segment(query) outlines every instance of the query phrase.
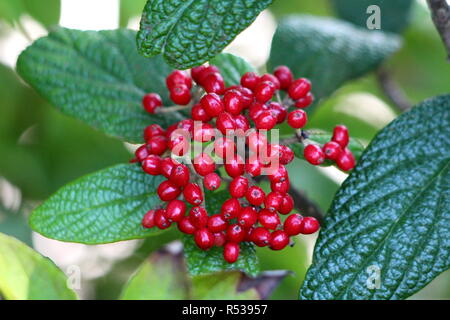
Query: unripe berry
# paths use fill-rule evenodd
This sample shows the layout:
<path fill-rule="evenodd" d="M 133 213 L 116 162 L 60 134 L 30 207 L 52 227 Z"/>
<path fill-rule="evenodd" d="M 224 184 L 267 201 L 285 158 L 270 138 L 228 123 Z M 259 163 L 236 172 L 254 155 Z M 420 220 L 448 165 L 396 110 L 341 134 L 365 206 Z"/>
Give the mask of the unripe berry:
<path fill-rule="evenodd" d="M 227 220 L 220 214 L 216 214 L 209 217 L 207 224 L 208 229 L 212 232 L 215 233 L 223 231 L 225 231 L 228 225 Z"/>
<path fill-rule="evenodd" d="M 269 81 L 259 82 L 258 84 L 254 90 L 255 97 L 257 101 L 261 103 L 265 103 L 272 99 L 273 96 L 276 90 L 276 86 L 271 82 Z"/>
<path fill-rule="evenodd" d="M 277 213 L 276 212 L 272 212 L 266 209 L 264 209 L 260 211 L 258 218 L 258 222 L 265 228 L 274 230 L 278 228 L 278 227 L 281 223 L 281 221 Z"/>
<path fill-rule="evenodd" d="M 235 120 L 231 114 L 227 112 L 222 112 L 217 116 L 216 125 L 217 129 L 224 135 L 231 134 L 236 130 L 236 124 Z"/>
<path fill-rule="evenodd" d="M 142 167 L 145 172 L 151 175 L 159 175 L 161 172 L 161 160 L 159 156 L 155 155 L 150 155 L 142 161 Z"/>
<path fill-rule="evenodd" d="M 224 245 L 224 260 L 228 262 L 228 263 L 232 263 L 236 262 L 239 256 L 239 251 L 240 251 L 238 243 L 228 242 Z"/>
<path fill-rule="evenodd" d="M 299 234 L 302 232 L 303 228 L 302 221 L 303 223 L 303 217 L 299 214 L 292 214 L 287 217 L 287 218 L 284 223 L 284 231 L 290 236 L 294 236 Z"/>
<path fill-rule="evenodd" d="M 241 206 L 239 202 L 236 198 L 232 198 L 227 200 L 222 204 L 221 211 L 221 215 L 227 220 L 232 219 L 237 217 L 241 210 Z"/>
<path fill-rule="evenodd" d="M 142 226 L 145 228 L 151 228 L 155 226 L 154 220 L 155 210 L 149 210 L 144 216 L 142 220 Z"/>
<path fill-rule="evenodd" d="M 342 148 L 337 142 L 331 141 L 325 144 L 322 149 L 327 159 L 336 160 L 342 151 Z"/>
<path fill-rule="evenodd" d="M 161 200 L 166 202 L 169 201 L 176 199 L 180 194 L 181 193 L 181 189 L 170 181 L 166 180 L 167 181 L 164 181 L 159 185 L 157 189 L 157 193 Z"/>
<path fill-rule="evenodd" d="M 294 80 L 291 84 L 288 89 L 288 94 L 293 100 L 297 100 L 305 96 L 311 89 L 311 84 L 309 80 L 304 78 L 299 78 L 301 79 Z"/>
<path fill-rule="evenodd" d="M 310 144 L 305 147 L 304 152 L 304 158 L 310 163 L 314 165 L 319 165 L 323 163 L 325 159 L 325 155 L 320 146 L 312 144 Z"/>
<path fill-rule="evenodd" d="M 170 98 L 175 104 L 180 105 L 188 105 L 191 99 L 191 94 L 190 90 L 187 85 L 181 84 L 177 84 L 170 92 Z"/>
<path fill-rule="evenodd" d="M 284 90 L 288 89 L 293 80 L 293 75 L 290 69 L 286 66 L 279 66 L 273 71 L 274 76 L 278 78 L 280 85 L 280 90 Z"/>
<path fill-rule="evenodd" d="M 278 212 L 282 214 L 289 214 L 292 210 L 294 207 L 294 201 L 292 197 L 288 194 L 283 195 L 283 199 L 279 208 L 278 207 Z"/>
<path fill-rule="evenodd" d="M 166 132 L 165 131 L 162 127 L 157 124 L 151 124 L 144 129 L 144 139 L 145 141 L 149 141 L 152 137 L 159 136 L 164 136 Z"/>
<path fill-rule="evenodd" d="M 170 227 L 171 223 L 166 217 L 165 214 L 165 210 L 163 209 L 159 209 L 155 211 L 154 216 L 154 225 L 160 229 L 166 229 Z"/>
<path fill-rule="evenodd" d="M 214 172 L 215 168 L 215 163 L 214 161 L 209 155 L 205 153 L 201 153 L 194 158 L 194 162 L 193 165 L 195 170 L 199 175 L 204 176 L 205 176 L 210 173 Z"/>
<path fill-rule="evenodd" d="M 345 148 L 339 155 L 336 160 L 336 162 L 339 168 L 344 171 L 348 171 L 354 168 L 356 163 L 355 159 L 352 153 L 349 149 Z"/>
<path fill-rule="evenodd" d="M 179 165 L 176 165 L 172 168 L 171 173 L 169 179 L 173 184 L 179 187 L 182 187 L 188 184 L 189 182 L 190 177 L 190 173 L 189 169 L 186 165 L 182 164 L 177 164 Z"/>
<path fill-rule="evenodd" d="M 197 230 L 194 235 L 194 240 L 198 247 L 203 250 L 207 250 L 213 247 L 214 243 L 214 235 L 208 229 L 204 228 Z"/>
<path fill-rule="evenodd" d="M 303 128 L 306 125 L 307 121 L 307 114 L 302 109 L 298 109 L 293 111 L 288 114 L 288 119 L 287 121 L 290 126 L 295 129 Z"/>
<path fill-rule="evenodd" d="M 173 222 L 177 222 L 181 220 L 184 216 L 186 211 L 186 205 L 183 201 L 179 200 L 173 200 L 168 203 L 168 204 L 166 208 L 166 216 L 169 221 Z"/>
<path fill-rule="evenodd" d="M 314 95 L 310 92 L 308 92 L 305 96 L 295 101 L 295 107 L 300 108 L 305 108 L 311 105 L 314 100 Z"/>
<path fill-rule="evenodd" d="M 231 178 L 237 177 L 243 174 L 245 169 L 245 165 L 242 158 L 238 155 L 236 155 L 230 159 L 226 159 L 226 162 L 224 166 L 227 173 Z"/>
<path fill-rule="evenodd" d="M 221 180 L 220 176 L 216 173 L 212 172 L 214 173 L 209 173 L 209 174 L 205 176 L 204 183 L 205 188 L 209 190 L 213 191 L 219 188 L 221 184 Z"/>
<path fill-rule="evenodd" d="M 281 250 L 285 248 L 289 243 L 289 237 L 285 232 L 281 230 L 277 230 L 277 231 L 272 232 L 270 242 L 270 248 L 273 250 Z"/>
<path fill-rule="evenodd" d="M 142 102 L 144 109 L 148 112 L 152 114 L 154 114 L 157 108 L 162 106 L 162 100 L 160 96 L 156 93 L 149 93 L 151 94 L 146 94 L 143 98 Z"/>
<path fill-rule="evenodd" d="M 244 229 L 238 224 L 232 224 L 227 227 L 227 239 L 228 241 L 238 243 L 243 241 L 246 235 L 246 233 Z"/>
<path fill-rule="evenodd" d="M 224 103 L 225 110 L 231 114 L 233 115 L 237 115 L 241 113 L 244 108 L 244 102 L 242 96 L 242 95 L 239 91 L 235 90 L 231 90 L 226 92 L 223 99 Z"/>
<path fill-rule="evenodd" d="M 310 234 L 314 233 L 318 231 L 320 227 L 319 222 L 313 217 L 304 217 L 302 221 L 301 232 L 303 234 Z"/>
<path fill-rule="evenodd" d="M 251 186 L 247 191 L 245 195 L 249 203 L 255 206 L 259 206 L 264 202 L 265 198 L 265 194 L 263 190 L 260 187 L 256 186 Z"/>
<path fill-rule="evenodd" d="M 238 176 L 231 181 L 229 185 L 229 191 L 231 196 L 235 198 L 240 198 L 244 197 L 248 189 L 249 184 L 247 178 L 242 176 Z"/>
<path fill-rule="evenodd" d="M 240 82 L 242 86 L 247 88 L 251 90 L 254 90 L 257 85 L 260 81 L 260 78 L 256 73 L 252 72 L 246 72 L 242 77 Z"/>
<path fill-rule="evenodd" d="M 280 207 L 283 201 L 283 196 L 280 192 L 272 191 L 266 196 L 264 201 L 265 207 L 268 210 L 272 212 L 277 211 Z"/>
<path fill-rule="evenodd" d="M 203 201 L 203 195 L 201 189 L 197 184 L 193 183 L 188 183 L 190 184 L 187 184 L 183 191 L 183 193 L 185 200 L 189 203 L 193 205 L 200 205 Z"/>
<path fill-rule="evenodd" d="M 349 142 L 349 135 L 348 130 L 345 126 L 341 125 L 339 125 L 335 127 L 333 131 L 332 141 L 333 141 L 339 144 L 342 148 L 346 148 Z"/>
<path fill-rule="evenodd" d="M 253 229 L 251 236 L 252 242 L 259 247 L 263 247 L 268 245 L 270 241 L 271 235 L 269 230 L 265 228 L 261 227 L 260 227 Z"/>
<path fill-rule="evenodd" d="M 203 107 L 207 114 L 211 117 L 216 117 L 225 110 L 221 98 L 217 94 L 213 93 L 210 93 L 203 96 L 200 101 L 201 106 Z"/>
<path fill-rule="evenodd" d="M 242 228 L 247 229 L 251 227 L 257 222 L 258 216 L 258 215 L 256 211 L 253 207 L 246 207 L 242 209 L 237 218 L 238 222 L 238 224 L 242 226 Z"/>
<path fill-rule="evenodd" d="M 177 225 L 179 230 L 183 233 L 188 234 L 193 234 L 196 230 L 195 226 L 192 224 L 189 218 L 190 217 L 184 216 L 178 223 Z"/>
<path fill-rule="evenodd" d="M 196 206 L 197 207 L 192 207 L 189 212 L 189 217 L 190 221 L 195 228 L 199 229 L 205 227 L 206 227 L 208 220 L 208 214 L 206 210 L 202 207 Z"/>

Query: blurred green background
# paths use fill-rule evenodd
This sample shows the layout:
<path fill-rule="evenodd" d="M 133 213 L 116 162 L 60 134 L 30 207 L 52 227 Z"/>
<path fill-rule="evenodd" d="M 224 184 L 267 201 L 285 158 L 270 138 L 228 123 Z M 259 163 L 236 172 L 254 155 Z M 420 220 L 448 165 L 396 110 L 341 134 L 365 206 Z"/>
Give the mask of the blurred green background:
<path fill-rule="evenodd" d="M 33 246 L 31 231 L 26 222 L 26 218 L 32 208 L 64 184 L 78 177 L 114 164 L 129 161 L 130 153 L 124 144 L 114 139 L 107 137 L 84 124 L 61 114 L 48 104 L 19 79 L 5 55 L 11 53 L 8 46 L 14 45 L 10 38 L 17 33 L 26 39 L 33 38 L 28 21 L 39 24 L 45 29 L 59 23 L 61 5 L 59 0 L 0 0 L 0 223 L 0 232 L 14 236 Z M 415 104 L 429 97 L 449 92 L 450 76 L 450 64 L 446 62 L 444 49 L 431 21 L 425 1 L 414 1 L 409 26 L 403 31 L 404 45 L 384 66 L 411 102 Z M 338 123 L 346 124 L 352 136 L 366 143 L 399 112 L 382 91 L 375 75 L 371 74 L 347 84 L 320 105 L 316 112 L 311 116 L 309 127 L 330 130 Z M 84 297 L 102 299 L 117 298 L 121 287 L 140 262 L 161 245 L 175 239 L 176 233 L 171 232 L 145 240 L 130 257 L 116 259 L 109 270 L 89 279 L 89 292 L 83 294 Z M 300 285 L 310 262 L 314 237 L 297 238 L 297 244 L 294 248 L 280 252 L 258 250 L 263 270 L 282 269 L 293 270 L 293 274 L 284 279 L 273 295 L 273 299 L 296 299 Z M 297 172 L 293 178 L 294 183 L 326 212 L 342 178 L 328 172 L 312 167 L 301 161 L 296 161 L 289 167 Z M 334 16 L 335 12 L 329 0 L 298 0 L 294 1 L 275 1 L 269 10 L 276 20 L 293 13 L 307 13 L 324 16 Z M 423 299 L 450 299 L 450 273 L 446 272 L 412 298 Z M 145 0 L 121 0 L 120 5 L 120 26 L 125 27 L 131 22 L 137 22 Z"/>

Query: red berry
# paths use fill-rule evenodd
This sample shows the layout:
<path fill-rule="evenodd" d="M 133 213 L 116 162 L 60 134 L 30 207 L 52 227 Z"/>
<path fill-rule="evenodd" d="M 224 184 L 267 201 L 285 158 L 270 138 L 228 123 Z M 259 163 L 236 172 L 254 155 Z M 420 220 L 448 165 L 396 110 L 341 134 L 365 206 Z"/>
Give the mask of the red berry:
<path fill-rule="evenodd" d="M 216 72 L 208 74 L 203 80 L 202 78 L 202 85 L 204 89 L 207 93 L 216 93 L 221 95 L 224 93 L 225 89 L 225 84 L 222 76 L 217 72 Z"/>
<path fill-rule="evenodd" d="M 274 76 L 278 78 L 280 85 L 280 90 L 284 90 L 288 89 L 293 80 L 293 75 L 290 69 L 286 66 L 279 66 L 273 71 Z"/>
<path fill-rule="evenodd" d="M 173 200 L 168 203 L 168 204 L 166 208 L 166 216 L 169 221 L 173 222 L 177 222 L 181 220 L 184 216 L 186 211 L 186 205 L 183 201 L 179 200 Z"/>
<path fill-rule="evenodd" d="M 314 165 L 319 165 L 323 163 L 325 159 L 325 155 L 320 146 L 312 144 L 310 144 L 305 147 L 304 152 L 304 158 L 310 163 Z"/>
<path fill-rule="evenodd" d="M 286 165 L 293 161 L 294 157 L 295 156 L 293 151 L 288 147 L 284 145 L 280 145 L 279 147 L 280 155 L 279 160 L 282 165 Z"/>
<path fill-rule="evenodd" d="M 333 131 L 332 141 L 337 142 L 342 148 L 346 148 L 349 142 L 349 135 L 348 130 L 345 126 L 341 125 L 339 125 L 335 127 Z"/>
<path fill-rule="evenodd" d="M 174 160 L 170 157 L 166 157 L 161 160 L 161 173 L 167 178 L 169 178 L 171 174 L 173 167 L 174 167 L 179 164 L 179 163 Z"/>
<path fill-rule="evenodd" d="M 227 112 L 222 112 L 217 116 L 216 125 L 217 129 L 224 135 L 231 134 L 236 130 L 236 124 L 235 120 L 231 114 Z"/>
<path fill-rule="evenodd" d="M 260 187 L 256 186 L 251 186 L 247 191 L 245 196 L 249 203 L 255 206 L 259 206 L 264 202 L 265 198 L 265 194 L 263 190 Z"/>
<path fill-rule="evenodd" d="M 192 119 L 198 121 L 207 122 L 211 120 L 211 118 L 205 110 L 201 104 L 197 104 L 192 108 L 191 113 L 191 115 Z"/>
<path fill-rule="evenodd" d="M 319 230 L 320 226 L 318 220 L 313 217 L 304 217 L 302 221 L 302 225 L 301 232 L 303 234 L 310 234 L 314 233 Z"/>
<path fill-rule="evenodd" d="M 229 262 L 227 263 L 232 263 L 236 262 L 239 256 L 239 251 L 240 251 L 238 243 L 228 242 L 224 245 L 224 253 L 223 251 L 225 261 Z"/>
<path fill-rule="evenodd" d="M 195 226 L 192 224 L 189 218 L 190 217 L 184 216 L 178 223 L 177 225 L 179 230 L 183 233 L 188 234 L 193 234 L 196 230 Z"/>
<path fill-rule="evenodd" d="M 140 162 L 141 162 L 146 158 L 148 157 L 150 153 L 149 152 L 147 148 L 147 145 L 143 145 L 136 149 L 135 154 L 136 159 Z"/>
<path fill-rule="evenodd" d="M 295 101 L 295 107 L 300 108 L 305 108 L 311 105 L 314 100 L 314 95 L 310 92 L 308 92 L 305 96 Z"/>
<path fill-rule="evenodd" d="M 159 209 L 155 211 L 154 216 L 154 224 L 160 229 L 166 229 L 170 227 L 171 223 L 166 217 L 165 214 L 165 210 L 163 209 Z"/>
<path fill-rule="evenodd" d="M 236 129 L 241 129 L 244 133 L 248 130 L 250 129 L 250 123 L 248 119 L 242 114 L 240 114 L 236 116 L 235 115 L 234 120 L 236 124 Z"/>
<path fill-rule="evenodd" d="M 215 163 L 214 161 L 209 155 L 205 153 L 200 153 L 202 154 L 197 155 L 194 159 L 193 165 L 195 170 L 198 174 L 202 176 L 206 176 L 207 174 L 212 173 L 215 169 Z"/>
<path fill-rule="evenodd" d="M 270 242 L 270 248 L 273 250 L 281 250 L 285 248 L 289 243 L 289 237 L 285 232 L 281 230 L 277 230 L 277 231 L 272 232 Z"/>
<path fill-rule="evenodd" d="M 205 109 L 206 113 L 211 117 L 216 117 L 225 110 L 221 99 L 220 96 L 214 93 L 210 93 L 203 96 L 200 101 L 201 106 Z"/>
<path fill-rule="evenodd" d="M 194 227 L 198 228 L 197 229 L 201 228 L 206 227 L 206 226 L 208 222 L 208 214 L 206 210 L 202 207 L 196 206 L 197 207 L 192 207 L 189 212 L 189 218 Z"/>
<path fill-rule="evenodd" d="M 268 110 L 263 110 L 258 116 L 255 120 L 255 124 L 257 129 L 262 130 L 271 130 L 277 123 L 277 117 L 273 115 L 272 111 Z"/>
<path fill-rule="evenodd" d="M 295 129 L 303 128 L 306 125 L 307 121 L 307 114 L 302 109 L 298 109 L 293 111 L 288 114 L 288 119 L 287 121 L 290 126 Z"/>
<path fill-rule="evenodd" d="M 342 148 L 337 142 L 331 141 L 325 144 L 322 149 L 327 159 L 336 160 L 341 152 L 342 152 Z"/>
<path fill-rule="evenodd" d="M 219 138 L 214 141 L 214 151 L 217 156 L 223 158 L 229 159 L 234 155 L 236 148 L 235 144 L 231 139 L 225 138 Z"/>
<path fill-rule="evenodd" d="M 175 199 L 180 195 L 181 191 L 181 189 L 170 181 L 166 180 L 167 181 L 164 181 L 158 186 L 157 191 L 158 195 L 162 201 L 170 201 Z"/>
<path fill-rule="evenodd" d="M 207 66 L 198 72 L 193 72 L 198 74 L 195 75 L 196 77 L 195 79 L 193 74 L 192 75 L 194 79 L 198 84 L 202 86 L 205 81 L 206 77 L 213 73 L 220 73 L 219 69 L 215 66 L 214 65 L 211 65 Z"/>
<path fill-rule="evenodd" d="M 247 88 L 251 90 L 254 90 L 257 85 L 260 81 L 260 78 L 256 73 L 252 72 L 246 72 L 242 77 L 240 82 L 242 86 Z"/>
<path fill-rule="evenodd" d="M 227 227 L 227 239 L 228 241 L 238 243 L 243 241 L 246 235 L 246 233 L 243 227 L 242 227 L 238 224 L 232 224 Z"/>
<path fill-rule="evenodd" d="M 189 203 L 193 205 L 200 205 L 203 201 L 203 195 L 201 189 L 197 184 L 193 183 L 188 183 L 190 184 L 187 184 L 183 191 L 183 193 L 185 200 Z"/>
<path fill-rule="evenodd" d="M 284 195 L 285 194 L 287 193 L 290 187 L 290 183 L 289 179 L 286 179 L 286 180 L 278 182 L 271 182 L 271 190 L 275 192 L 279 192 Z"/>
<path fill-rule="evenodd" d="M 214 237 L 214 245 L 218 247 L 223 247 L 226 242 L 226 233 L 224 232 L 213 233 Z"/>
<path fill-rule="evenodd" d="M 272 99 L 273 96 L 276 90 L 276 86 L 271 82 L 269 81 L 265 81 L 259 83 L 254 90 L 255 97 L 257 101 L 261 103 L 265 103 Z"/>
<path fill-rule="evenodd" d="M 291 212 L 294 207 L 294 201 L 292 197 L 288 194 L 283 195 L 283 199 L 279 208 L 278 207 L 278 212 L 282 214 L 287 214 Z"/>
<path fill-rule="evenodd" d="M 172 168 L 171 173 L 169 179 L 173 184 L 179 187 L 182 187 L 188 184 L 189 182 L 190 177 L 190 173 L 189 169 L 186 165 L 182 164 L 177 164 L 179 165 L 176 165 Z"/>
<path fill-rule="evenodd" d="M 203 250 L 207 250 L 213 247 L 214 245 L 214 236 L 212 232 L 205 228 L 204 228 L 197 230 L 194 235 L 194 240 L 198 247 Z"/>
<path fill-rule="evenodd" d="M 291 84 L 288 89 L 288 94 L 293 100 L 297 100 L 305 96 L 311 89 L 311 84 L 309 80 L 304 78 L 299 78 L 301 79 L 294 80 Z"/>
<path fill-rule="evenodd" d="M 277 77 L 271 74 L 265 74 L 260 78 L 260 82 L 266 82 L 264 81 L 270 82 L 275 86 L 276 90 L 279 90 L 280 88 L 280 83 Z"/>
<path fill-rule="evenodd" d="M 252 103 L 254 100 L 254 96 L 253 91 L 248 88 L 241 86 L 236 86 L 235 89 L 241 94 L 243 102 L 244 108 L 248 108 Z"/>
<path fill-rule="evenodd" d="M 147 143 L 147 148 L 150 154 L 154 154 L 159 155 L 163 154 L 167 149 L 168 145 L 167 138 L 164 136 L 153 136 Z"/>
<path fill-rule="evenodd" d="M 224 99 L 224 103 L 225 109 L 226 111 L 233 115 L 237 115 L 241 113 L 244 108 L 244 101 L 240 92 L 236 90 L 231 90 L 226 92 L 223 99 Z"/>
<path fill-rule="evenodd" d="M 274 212 L 272 211 L 277 211 L 280 207 L 283 201 L 284 196 L 279 192 L 273 191 L 266 196 L 266 197 L 264 201 L 265 207 L 268 210 Z"/>
<path fill-rule="evenodd" d="M 190 90 L 192 86 L 192 81 L 190 77 L 188 76 L 186 72 L 179 70 L 175 70 L 167 76 L 166 81 L 166 85 L 170 92 L 174 88 L 179 85 L 186 85 Z"/>
<path fill-rule="evenodd" d="M 210 216 L 207 223 L 208 228 L 211 232 L 215 233 L 223 231 L 225 231 L 228 225 L 227 220 L 220 214 L 216 214 L 211 216 Z"/>
<path fill-rule="evenodd" d="M 260 211 L 258 218 L 259 223 L 264 227 L 268 229 L 272 229 L 274 230 L 281 224 L 281 220 L 276 212 L 272 212 L 266 209 L 264 209 Z"/>
<path fill-rule="evenodd" d="M 245 166 L 245 171 L 253 177 L 256 177 L 261 175 L 262 169 L 262 165 L 257 156 L 251 156 L 247 161 L 247 162 Z"/>
<path fill-rule="evenodd" d="M 283 123 L 285 120 L 287 116 L 287 108 L 276 102 L 271 102 L 268 106 L 268 107 L 272 112 L 272 114 L 276 117 L 277 121 L 278 124 Z"/>
<path fill-rule="evenodd" d="M 152 114 L 154 114 L 157 108 L 162 106 L 162 100 L 160 96 L 156 93 L 149 93 L 151 94 L 146 94 L 143 98 L 142 102 L 144 109 L 148 112 Z"/>
<path fill-rule="evenodd" d="M 352 153 L 349 149 L 345 148 L 339 155 L 336 160 L 336 162 L 339 168 L 344 171 L 348 171 L 354 168 L 356 163 L 355 159 Z"/>
<path fill-rule="evenodd" d="M 214 173 L 209 173 L 209 174 L 205 176 L 204 183 L 206 189 L 213 191 L 219 188 L 221 184 L 221 180 L 220 176 L 216 173 L 212 172 Z"/>
<path fill-rule="evenodd" d="M 258 215 L 256 211 L 253 207 L 246 207 L 242 209 L 237 218 L 238 222 L 238 224 L 242 226 L 242 228 L 247 229 L 251 227 L 256 223 L 258 219 Z"/>
<path fill-rule="evenodd" d="M 177 84 L 170 92 L 170 98 L 175 104 L 180 105 L 188 105 L 191 99 L 191 93 L 189 87 L 184 84 Z"/>
<path fill-rule="evenodd" d="M 207 123 L 200 123 L 200 125 L 195 124 L 197 125 L 194 126 L 193 135 L 193 140 L 195 141 L 202 142 L 206 142 L 211 141 L 215 134 L 214 128 L 211 124 Z"/>
<path fill-rule="evenodd" d="M 270 172 L 269 179 L 272 182 L 280 182 L 284 181 L 289 178 L 288 172 L 285 166 L 283 165 L 279 165 L 277 169 L 274 172 L 273 170 Z"/>
<path fill-rule="evenodd" d="M 152 137 L 159 136 L 163 136 L 165 135 L 165 131 L 162 127 L 157 124 L 153 124 L 148 126 L 144 129 L 144 139 L 145 141 L 149 141 Z"/>
<path fill-rule="evenodd" d="M 248 179 L 242 176 L 238 176 L 231 181 L 229 185 L 229 191 L 231 196 L 235 198 L 240 198 L 244 197 L 247 191 L 249 185 L 248 180 Z"/>
<path fill-rule="evenodd" d="M 248 136 L 248 145 L 250 149 L 254 152 L 261 153 L 262 151 L 266 151 L 268 147 L 268 141 L 266 135 L 261 132 L 255 131 L 256 132 L 251 132 Z"/>
<path fill-rule="evenodd" d="M 227 220 L 237 217 L 241 210 L 241 206 L 239 201 L 235 198 L 232 198 L 227 200 L 222 204 L 221 211 L 221 215 Z"/>
<path fill-rule="evenodd" d="M 287 217 L 287 218 L 284 223 L 284 231 L 290 236 L 294 236 L 299 234 L 302 232 L 303 228 L 302 221 L 303 223 L 303 217 L 299 214 L 292 214 Z"/>
<path fill-rule="evenodd" d="M 155 155 L 150 155 L 142 161 L 142 167 L 145 172 L 151 175 L 159 175 L 161 172 L 161 160 L 159 156 Z"/>
<path fill-rule="evenodd" d="M 259 102 L 256 102 L 252 104 L 249 109 L 249 116 L 254 122 L 262 112 L 269 109 L 267 105 Z"/>
<path fill-rule="evenodd" d="M 200 66 L 195 67 L 191 69 L 191 76 L 193 80 L 197 83 L 199 83 L 199 81 L 201 74 L 206 71 L 208 67 L 204 65 L 200 65 Z"/>
<path fill-rule="evenodd" d="M 155 226 L 154 220 L 155 210 L 149 210 L 144 216 L 142 220 L 142 226 L 145 228 L 151 228 Z"/>
<path fill-rule="evenodd" d="M 233 178 L 241 175 L 244 174 L 245 166 L 244 162 L 240 156 L 238 154 L 231 158 L 232 159 L 227 158 L 224 166 L 226 171 L 229 176 Z"/>
<path fill-rule="evenodd" d="M 263 247 L 268 245 L 270 241 L 271 235 L 269 230 L 265 228 L 261 227 L 260 227 L 253 229 L 251 236 L 252 241 L 259 247 Z"/>

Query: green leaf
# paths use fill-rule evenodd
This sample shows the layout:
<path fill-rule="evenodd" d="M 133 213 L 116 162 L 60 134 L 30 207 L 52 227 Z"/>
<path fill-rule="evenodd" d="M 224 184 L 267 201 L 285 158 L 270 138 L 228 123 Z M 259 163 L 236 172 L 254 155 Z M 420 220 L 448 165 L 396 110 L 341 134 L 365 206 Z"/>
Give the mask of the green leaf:
<path fill-rule="evenodd" d="M 314 251 L 313 263 L 307 274 L 301 293 L 301 299 L 405 299 L 426 285 L 436 276 L 450 267 L 450 169 L 450 94 L 427 100 L 396 119 L 380 132 L 365 151 L 356 167 L 337 193 L 326 218 Z M 380 274 L 380 289 L 371 289 L 367 282 L 373 285 L 377 270 Z"/>
<path fill-rule="evenodd" d="M 132 142 L 142 142 L 142 132 L 146 125 L 157 122 L 165 127 L 173 122 L 173 116 L 151 115 L 144 111 L 141 102 L 143 96 L 149 92 L 156 92 L 161 95 L 165 103 L 169 103 L 164 79 L 171 70 L 163 61 L 161 57 L 146 59 L 138 54 L 135 47 L 135 32 L 125 29 L 102 31 L 82 31 L 60 28 L 35 42 L 20 55 L 17 65 L 17 72 L 44 97 L 66 114 L 79 119 L 108 134 Z"/>
<path fill-rule="evenodd" d="M 105 169 L 78 179 L 62 188 L 36 209 L 33 212 L 30 218 L 30 226 L 36 231 L 49 238 L 64 241 L 91 244 L 107 243 L 125 240 L 143 238 L 159 231 L 155 229 L 144 229 L 141 225 L 141 220 L 146 211 L 156 207 L 160 202 L 155 190 L 163 178 L 159 176 L 151 176 L 143 172 L 138 164 L 122 164 Z"/>
<path fill-rule="evenodd" d="M 174 0 L 170 1 L 162 0 L 148 0 L 143 12 L 140 25 L 140 30 L 137 36 L 138 51 L 148 58 L 162 53 L 166 61 L 172 66 L 179 69 L 187 69 L 206 62 L 219 53 L 242 31 L 253 22 L 261 11 L 271 4 L 272 0 Z"/>
<path fill-rule="evenodd" d="M 6 299 L 15 300 L 68 300 L 76 299 L 75 293 L 67 287 L 67 279 L 63 272 L 56 267 L 51 260 L 42 256 L 23 243 L 12 237 L 0 233 L 0 292 Z"/>
<path fill-rule="evenodd" d="M 15 0 L 13 1 L 0 1 L 0 17 L 6 20 L 9 24 L 13 25 L 18 22 L 23 14 L 28 14 L 39 22 L 48 27 L 49 26 L 58 23 L 60 14 L 60 0 L 47 0 L 45 6 L 42 5 L 42 1 L 38 0 Z"/>
<path fill-rule="evenodd" d="M 378 31 L 370 31 L 356 27 L 349 23 L 332 18 L 315 17 L 306 15 L 295 15 L 282 20 L 279 25 L 273 39 L 271 52 L 268 64 L 271 71 L 279 65 L 286 65 L 290 67 L 296 77 L 306 77 L 311 80 L 313 94 L 319 99 L 328 96 L 347 81 L 357 78 L 377 68 L 386 58 L 399 49 L 401 42 L 399 37 Z"/>
<path fill-rule="evenodd" d="M 183 237 L 184 248 L 184 252 L 187 268 L 191 276 L 198 276 L 226 270 L 239 270 L 244 272 L 251 276 L 256 276 L 259 271 L 258 259 L 257 258 L 253 243 L 243 242 L 240 245 L 240 254 L 238 260 L 232 264 L 227 263 L 223 257 L 223 247 L 214 247 L 207 251 L 199 249 L 195 243 L 191 235 L 187 235 Z M 226 199 L 230 198 L 228 191 L 223 191 L 219 192 L 209 192 L 206 196 L 207 201 L 206 203 L 208 212 L 212 214 L 220 212 L 221 205 Z"/>
<path fill-rule="evenodd" d="M 331 0 L 331 1 L 336 12 L 339 17 L 362 27 L 367 28 L 368 19 L 374 14 L 373 10 L 367 13 L 368 8 L 373 5 L 379 6 L 380 11 L 381 30 L 389 32 L 401 32 L 406 27 L 410 20 L 411 10 L 414 0 L 360 0 L 356 1 L 352 0 Z"/>
<path fill-rule="evenodd" d="M 226 86 L 239 85 L 242 75 L 248 72 L 256 72 L 255 68 L 251 65 L 244 59 L 229 53 L 223 53 L 218 55 L 210 61 L 210 64 L 217 66 L 220 70 L 225 82 Z"/>

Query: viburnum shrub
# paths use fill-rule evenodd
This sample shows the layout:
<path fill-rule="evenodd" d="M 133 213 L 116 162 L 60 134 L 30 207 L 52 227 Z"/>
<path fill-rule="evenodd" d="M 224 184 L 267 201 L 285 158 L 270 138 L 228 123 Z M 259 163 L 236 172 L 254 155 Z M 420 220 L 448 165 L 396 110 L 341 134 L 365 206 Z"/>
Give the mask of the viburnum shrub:
<path fill-rule="evenodd" d="M 307 115 L 304 109 L 314 101 L 310 81 L 305 78 L 296 79 L 287 65 L 276 67 L 273 74 L 267 73 L 261 76 L 253 72 L 247 72 L 241 77 L 240 84 L 226 87 L 218 66 L 202 65 L 189 71 L 175 70 L 166 77 L 166 85 L 172 101 L 179 106 L 164 107 L 158 93 L 147 93 L 142 100 L 144 109 L 151 114 L 182 110 L 190 111 L 190 117 L 174 123 L 165 130 L 155 123 L 145 127 L 143 135 L 146 142 L 136 150 L 133 162 L 140 162 L 143 170 L 150 175 L 161 175 L 167 178 L 156 187 L 159 198 L 166 203 L 150 210 L 143 216 L 142 225 L 146 228 L 165 229 L 176 223 L 181 232 L 192 235 L 198 247 L 204 251 L 216 246 L 224 248 L 223 257 L 229 263 L 235 263 L 239 255 L 239 242 L 251 242 L 260 247 L 268 246 L 272 250 L 283 250 L 290 242 L 290 236 L 315 233 L 319 228 L 319 222 L 313 217 L 304 217 L 297 213 L 291 213 L 295 204 L 288 192 L 290 187 L 289 173 L 286 167 L 294 158 L 294 153 L 288 146 L 269 141 L 270 132 L 276 125 L 286 122 L 294 129 L 301 130 L 307 123 Z M 322 146 L 315 144 L 307 144 L 304 150 L 304 158 L 313 165 L 321 165 L 326 158 L 335 161 L 341 170 L 350 171 L 356 163 L 352 153 L 348 148 L 349 136 L 347 128 L 341 125 L 335 128 L 331 141 Z M 205 208 L 206 196 L 203 189 L 214 191 L 221 187 L 227 188 L 231 197 L 223 202 L 220 212 L 208 212 Z M 266 175 L 270 183 L 270 190 L 266 193 L 254 179 Z M 287 91 L 287 96 L 282 102 L 278 91 Z M 279 215 L 288 215 L 283 224 Z"/>

